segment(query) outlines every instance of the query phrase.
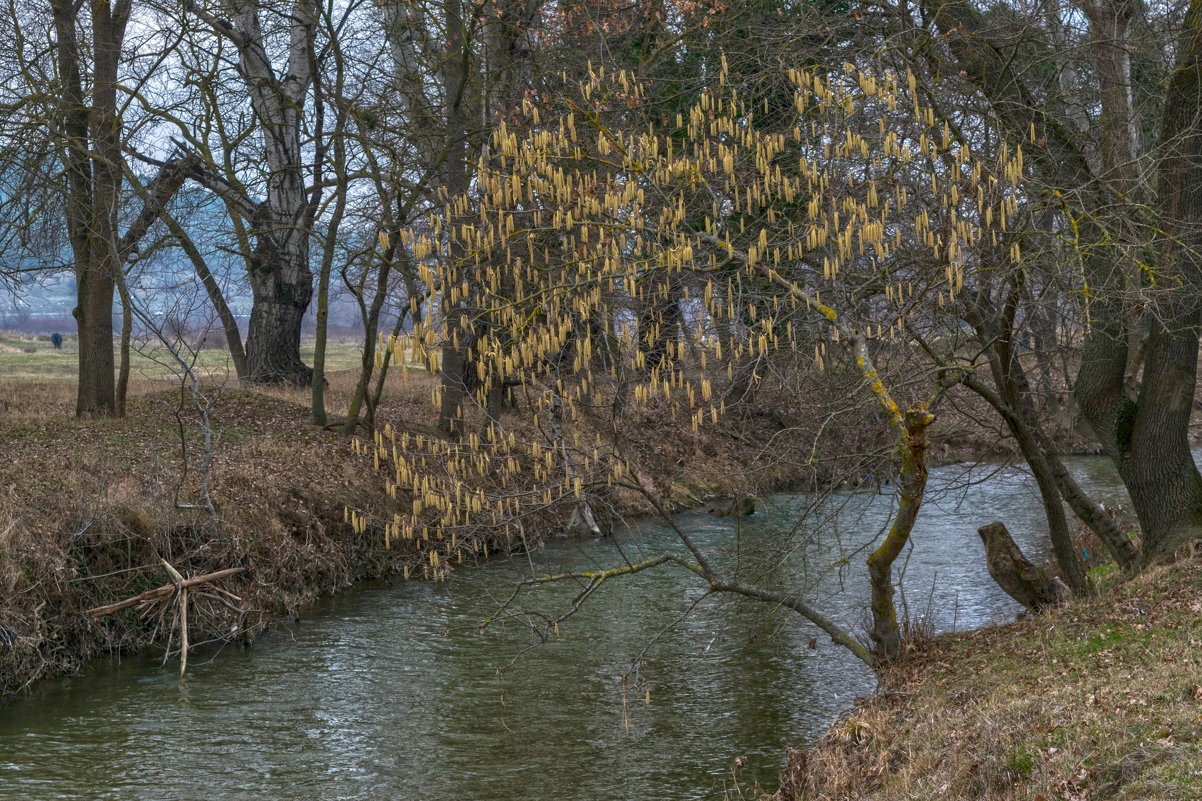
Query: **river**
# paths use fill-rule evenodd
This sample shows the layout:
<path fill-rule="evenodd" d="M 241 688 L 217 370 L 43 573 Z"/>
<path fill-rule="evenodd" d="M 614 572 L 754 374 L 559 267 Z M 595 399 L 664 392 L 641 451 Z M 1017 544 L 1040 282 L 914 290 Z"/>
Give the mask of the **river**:
<path fill-rule="evenodd" d="M 535 552 L 460 571 L 445 583 L 378 582 L 341 594 L 312 609 L 298 622 L 279 625 L 249 647 L 193 655 L 186 678 L 150 659 L 98 661 L 83 679 L 48 680 L 0 711 L 0 799 L 154 799 L 405 799 L 475 801 L 723 798 L 733 785 L 732 763 L 745 756 L 738 784 L 772 786 L 786 748 L 819 737 L 837 713 L 874 688 L 872 677 L 862 665 L 792 613 L 728 597 L 708 596 L 696 577 L 673 565 L 607 582 L 543 644 L 529 624 L 565 611 L 577 589 L 565 584 L 524 591 L 483 635 L 478 626 L 526 575 L 612 567 L 680 546 L 664 524 L 641 521 L 605 541 L 557 539 Z M 803 587 L 819 607 L 847 626 L 863 626 L 866 591 L 861 547 L 878 532 L 892 510 L 891 486 L 838 493 L 821 507 L 796 494 L 761 498 L 759 514 L 743 520 L 712 517 L 700 509 L 675 518 L 726 569 L 778 588 Z M 1018 467 L 950 466 L 934 470 L 905 571 L 904 587 L 911 616 L 927 613 L 938 630 L 971 628 L 1012 619 L 1018 608 L 988 579 L 976 527 L 1002 519 L 1030 555 L 1040 555 L 1046 527 L 1032 480 Z M 1076 476 L 1108 503 L 1125 495 L 1103 459 L 1071 459 Z"/>

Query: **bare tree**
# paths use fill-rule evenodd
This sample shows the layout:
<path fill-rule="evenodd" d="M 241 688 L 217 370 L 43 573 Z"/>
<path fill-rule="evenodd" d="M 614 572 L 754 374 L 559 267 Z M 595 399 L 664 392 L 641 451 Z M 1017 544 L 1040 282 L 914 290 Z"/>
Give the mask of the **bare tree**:
<path fill-rule="evenodd" d="M 1202 276 L 1195 246 L 1202 210 L 1193 200 L 1200 120 L 1195 83 L 1199 62 L 1198 9 L 1191 4 L 1164 99 L 1159 151 L 1155 155 L 1157 198 L 1152 206 L 1140 203 L 1142 187 L 1152 185 L 1136 169 L 1144 162 L 1135 134 L 1128 33 L 1138 9 L 1123 0 L 1080 5 L 1090 24 L 1089 44 L 1100 111 L 1095 131 L 1082 132 L 1064 106 L 1043 101 L 1015 58 L 1019 39 L 1005 36 L 966 0 L 931 0 L 922 5 L 947 44 L 948 69 L 963 76 L 987 104 L 992 122 L 1012 137 L 1023 137 L 1034 179 L 1056 193 L 1063 211 L 1058 223 L 1071 232 L 1072 259 L 1079 264 L 1087 291 L 1088 317 L 1074 394 L 1100 445 L 1114 463 L 1131 496 L 1144 535 L 1140 562 L 1146 564 L 1168 558 L 1183 541 L 1202 535 L 1202 479 L 1189 451 L 1188 427 L 1196 385 Z M 1146 235 L 1160 230 L 1154 241 Z"/>
<path fill-rule="evenodd" d="M 130 0 L 90 4 L 91 78 L 90 96 L 83 83 L 86 64 L 80 33 L 79 5 L 68 0 L 51 0 L 60 98 L 54 124 L 59 137 L 67 184 L 66 217 L 78 290 L 78 303 L 74 312 L 79 332 L 79 377 L 76 413 L 83 417 L 109 416 L 116 412 L 114 371 L 112 309 L 120 266 L 117 251 L 117 212 L 122 180 L 122 134 L 117 112 L 117 94 L 120 54 L 130 13 Z"/>
<path fill-rule="evenodd" d="M 312 274 L 309 261 L 316 197 L 307 185 L 303 144 L 307 105 L 314 81 L 315 47 L 318 7 L 314 0 L 302 0 L 279 7 L 271 4 L 241 3 L 228 12 L 190 0 L 185 4 L 189 12 L 205 22 L 214 35 L 229 42 L 238 53 L 237 71 L 248 95 L 258 135 L 262 137 L 263 199 L 257 200 L 239 176 L 223 175 L 207 166 L 198 172 L 198 180 L 220 195 L 247 225 L 255 246 L 247 255 L 247 269 L 253 300 L 247 340 L 247 378 L 253 382 L 309 385 L 313 373 L 300 357 L 301 325 L 313 295 Z M 285 42 L 279 68 L 273 58 L 277 39 Z"/>

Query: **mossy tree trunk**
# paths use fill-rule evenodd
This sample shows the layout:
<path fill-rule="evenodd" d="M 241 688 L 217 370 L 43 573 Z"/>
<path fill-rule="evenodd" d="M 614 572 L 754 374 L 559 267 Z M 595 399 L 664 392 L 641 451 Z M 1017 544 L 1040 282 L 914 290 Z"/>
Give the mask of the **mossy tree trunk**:
<path fill-rule="evenodd" d="M 896 606 L 894 602 L 893 566 L 909 539 L 924 497 L 928 473 L 926 465 L 927 438 L 926 431 L 935 418 L 921 402 L 907 409 L 904 419 L 905 432 L 899 444 L 901 466 L 898 481 L 899 496 L 898 507 L 889 531 L 881 544 L 867 559 L 871 591 L 872 628 L 870 634 L 877 657 L 886 660 L 896 658 L 901 651 L 902 637 Z"/>

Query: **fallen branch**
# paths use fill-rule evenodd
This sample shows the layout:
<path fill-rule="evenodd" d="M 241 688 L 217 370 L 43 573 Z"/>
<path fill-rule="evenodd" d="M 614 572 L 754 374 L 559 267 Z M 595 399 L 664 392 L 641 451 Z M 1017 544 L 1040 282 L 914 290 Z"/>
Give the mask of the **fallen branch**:
<path fill-rule="evenodd" d="M 784 607 L 804 617 L 831 637 L 832 641 L 845 648 L 871 668 L 877 667 L 877 660 L 865 646 L 797 595 L 773 592 L 723 579 L 701 565 L 690 561 L 680 554 L 665 553 L 645 561 L 607 570 L 572 572 L 536 577 L 522 581 L 520 586 L 538 585 L 568 580 L 588 580 L 588 584 L 574 600 L 571 611 L 560 620 L 576 611 L 588 596 L 609 578 L 631 574 L 672 562 L 684 567 L 709 583 L 711 591 L 734 594 Z M 481 625 L 481 630 L 492 622 L 491 618 Z M 671 518 L 666 518 L 671 526 L 676 527 Z"/>
<path fill-rule="evenodd" d="M 160 559 L 161 563 L 176 587 L 178 595 L 177 604 L 177 612 L 181 643 L 180 650 L 180 667 L 179 674 L 182 679 L 186 672 L 189 645 L 188 622 L 188 590 L 184 583 L 184 577 L 165 559 Z"/>
<path fill-rule="evenodd" d="M 178 585 L 174 583 L 161 586 L 122 601 L 88 610 L 84 613 L 90 616 L 102 616 L 146 603 L 167 598 L 179 589 L 186 589 L 198 585 L 212 582 L 244 572 L 246 568 L 239 567 L 225 569 L 182 581 Z"/>

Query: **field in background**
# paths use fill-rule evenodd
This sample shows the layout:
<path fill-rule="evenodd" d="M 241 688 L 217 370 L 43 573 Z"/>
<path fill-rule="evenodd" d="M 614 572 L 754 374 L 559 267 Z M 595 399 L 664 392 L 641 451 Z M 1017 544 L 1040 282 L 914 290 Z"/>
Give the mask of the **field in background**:
<path fill-rule="evenodd" d="M 61 350 L 54 349 L 49 337 L 0 330 L 0 381 L 75 381 L 77 372 L 78 358 L 75 336 L 64 337 Z M 157 341 L 151 344 L 143 343 L 136 345 L 131 358 L 131 381 L 178 383 L 180 369 L 167 350 Z M 204 349 L 197 353 L 197 372 L 207 380 L 234 380 L 234 368 L 226 349 Z M 362 345 L 358 342 L 330 342 L 326 348 L 327 372 L 357 369 L 361 360 Z M 302 349 L 302 357 L 311 364 L 314 344 L 310 340 Z"/>
<path fill-rule="evenodd" d="M 29 419 L 47 419 L 72 415 L 75 403 L 78 356 L 75 337 L 64 338 L 61 350 L 54 349 L 49 336 L 0 331 L 0 415 Z M 327 347 L 327 377 L 326 408 L 333 417 L 345 414 L 359 378 L 362 347 L 360 341 L 330 341 Z M 160 343 L 132 353 L 129 392 L 130 399 L 180 386 L 181 380 L 178 368 Z M 420 413 L 416 419 L 432 418 L 431 393 L 435 382 L 418 361 L 409 358 L 409 370 L 392 369 L 389 374 L 387 400 L 407 407 L 409 414 Z M 232 389 L 238 387 L 232 362 L 226 349 L 202 349 L 197 356 L 197 371 L 206 386 Z M 257 386 L 255 392 L 309 407 L 311 395 L 309 388 Z M 314 342 L 308 341 L 302 346 L 302 358 L 312 364 Z"/>

